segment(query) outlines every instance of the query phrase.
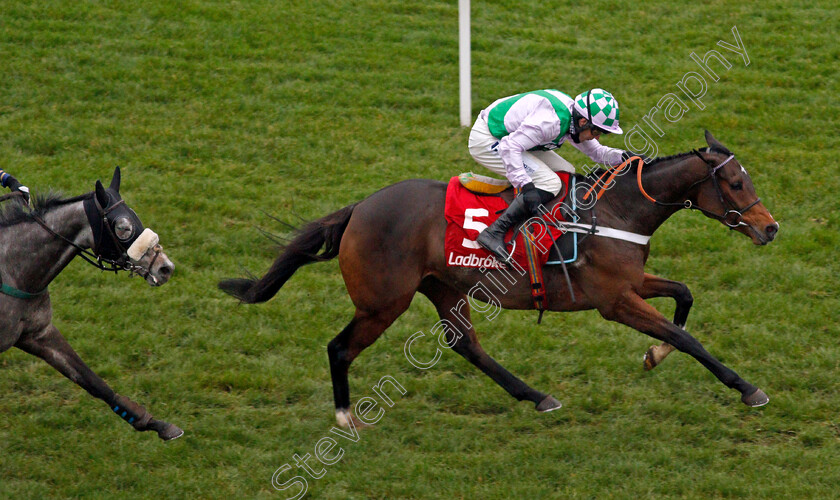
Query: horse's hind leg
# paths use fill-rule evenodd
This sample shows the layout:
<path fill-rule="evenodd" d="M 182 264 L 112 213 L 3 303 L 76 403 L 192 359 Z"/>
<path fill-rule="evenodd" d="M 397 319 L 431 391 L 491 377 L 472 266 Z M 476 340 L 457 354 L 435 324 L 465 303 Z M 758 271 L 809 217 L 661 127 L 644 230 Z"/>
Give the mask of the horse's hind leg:
<path fill-rule="evenodd" d="M 477 367 L 519 401 L 526 400 L 533 402 L 537 410 L 543 412 L 561 408 L 561 403 L 553 397 L 535 390 L 509 372 L 483 350 L 471 322 L 469 307 L 466 296 L 434 278 L 426 278 L 418 290 L 428 297 L 435 306 L 441 319 L 446 321 L 447 325 L 455 328 L 458 332 L 453 332 L 450 328 L 446 328 L 447 342 L 455 351 Z M 469 328 L 463 324 L 462 319 L 469 323 Z M 456 334 L 458 338 L 452 338 Z"/>
<path fill-rule="evenodd" d="M 41 358 L 93 396 L 106 402 L 110 408 L 139 431 L 155 430 L 164 441 L 182 436 L 183 431 L 175 425 L 159 420 L 155 420 L 145 408 L 125 397 L 117 394 L 97 375 L 86 365 L 53 325 L 50 325 L 42 331 L 35 334 L 22 336 L 15 345 L 20 349 Z"/>
<path fill-rule="evenodd" d="M 356 426 L 361 424 L 352 414 L 350 407 L 350 401 L 348 375 L 349 366 L 358 355 L 375 341 L 410 305 L 412 294 L 395 301 L 387 306 L 375 311 L 366 311 L 358 308 L 353 319 L 327 346 L 333 388 L 337 422 L 341 427 Z"/>
<path fill-rule="evenodd" d="M 643 284 L 636 292 L 644 299 L 663 297 L 672 297 L 676 302 L 676 307 L 673 323 L 684 330 L 690 309 L 693 303 L 693 298 L 687 286 L 681 282 L 669 280 L 649 274 L 645 274 Z M 651 346 L 645 354 L 643 366 L 645 370 L 651 370 L 663 361 L 675 348 L 666 342 L 659 345 Z"/>
<path fill-rule="evenodd" d="M 670 344 L 679 350 L 692 356 L 716 376 L 725 386 L 738 390 L 741 394 L 741 401 L 749 406 L 762 406 L 770 400 L 764 392 L 747 382 L 735 372 L 724 365 L 705 350 L 701 344 L 685 330 L 670 322 L 652 306 L 648 304 L 637 294 L 629 292 L 620 298 L 610 311 L 600 311 L 605 318 L 622 323 L 650 336 Z"/>

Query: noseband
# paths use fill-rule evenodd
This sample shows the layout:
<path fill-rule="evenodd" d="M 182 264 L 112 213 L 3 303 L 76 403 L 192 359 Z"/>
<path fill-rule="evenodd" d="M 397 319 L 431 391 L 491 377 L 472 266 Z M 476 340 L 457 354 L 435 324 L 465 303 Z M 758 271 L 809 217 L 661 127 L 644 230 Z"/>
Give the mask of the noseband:
<path fill-rule="evenodd" d="M 709 167 L 709 172 L 707 176 L 691 185 L 688 190 L 711 179 L 718 195 L 721 203 L 725 210 L 722 215 L 703 208 L 687 200 L 681 203 L 666 203 L 655 200 L 643 189 L 641 176 L 644 162 L 640 157 L 632 157 L 626 161 L 631 162 L 637 159 L 641 162 L 637 172 L 637 184 L 644 197 L 658 206 L 676 206 L 682 208 L 698 210 L 709 217 L 720 221 L 732 229 L 742 226 L 748 226 L 743 220 L 743 214 L 760 202 L 760 197 L 743 208 L 738 208 L 726 199 L 720 186 L 716 173 L 730 161 L 734 158 L 734 154 L 730 154 L 725 160 L 715 167 L 695 149 L 691 151 Z"/>

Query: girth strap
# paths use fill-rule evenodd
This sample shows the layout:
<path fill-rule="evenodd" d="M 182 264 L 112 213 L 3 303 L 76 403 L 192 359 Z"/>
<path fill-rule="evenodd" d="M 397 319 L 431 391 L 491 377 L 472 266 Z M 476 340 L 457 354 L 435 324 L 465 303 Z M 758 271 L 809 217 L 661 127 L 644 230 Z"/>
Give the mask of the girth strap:
<path fill-rule="evenodd" d="M 530 284 L 530 291 L 534 307 L 539 311 L 538 324 L 540 324 L 544 312 L 547 308 L 548 302 L 544 282 L 542 269 L 536 247 L 528 233 L 531 231 L 526 227 L 522 227 L 525 249 L 525 253 L 528 263 L 528 273 Z M 519 196 L 519 189 L 516 189 L 516 195 Z"/>
<path fill-rule="evenodd" d="M 547 296 L 544 283 L 542 268 L 539 264 L 539 258 L 536 247 L 532 242 L 530 237 L 524 236 L 525 246 L 529 272 L 530 290 L 534 306 L 539 312 L 538 324 L 540 323 L 543 313 L 547 308 L 548 304 Z"/>

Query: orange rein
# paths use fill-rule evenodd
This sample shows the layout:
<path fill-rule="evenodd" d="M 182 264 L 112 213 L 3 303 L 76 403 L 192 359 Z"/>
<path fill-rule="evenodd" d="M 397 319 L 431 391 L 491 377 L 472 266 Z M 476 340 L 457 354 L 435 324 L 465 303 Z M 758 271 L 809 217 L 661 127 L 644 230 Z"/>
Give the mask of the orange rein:
<path fill-rule="evenodd" d="M 637 181 L 640 191 L 645 198 L 656 204 L 656 200 L 646 193 L 642 185 L 641 177 L 642 173 L 642 169 L 645 163 L 640 156 L 634 156 L 629 158 L 620 164 L 612 167 L 602 174 L 591 188 L 587 191 L 583 197 L 584 200 L 587 200 L 594 190 L 600 185 L 601 189 L 596 196 L 596 200 L 599 200 L 615 177 L 635 160 L 640 160 L 641 164 L 639 166 L 637 173 Z M 602 184 L 603 179 L 609 174 L 611 174 L 605 183 Z"/>

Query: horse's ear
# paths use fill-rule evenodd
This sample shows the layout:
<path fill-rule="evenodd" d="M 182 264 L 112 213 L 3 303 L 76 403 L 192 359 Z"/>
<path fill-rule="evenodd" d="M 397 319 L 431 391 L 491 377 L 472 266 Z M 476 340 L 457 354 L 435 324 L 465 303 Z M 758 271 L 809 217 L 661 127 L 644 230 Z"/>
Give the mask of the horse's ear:
<path fill-rule="evenodd" d="M 115 169 L 109 188 L 115 190 L 113 191 L 119 192 L 119 188 L 121 180 L 120 166 L 117 166 Z"/>
<path fill-rule="evenodd" d="M 95 196 L 101 207 L 107 207 L 109 204 L 109 197 L 103 186 L 99 180 L 97 180 L 95 186 Z"/>
<path fill-rule="evenodd" d="M 712 146 L 718 142 L 711 133 L 710 131 L 706 130 L 705 131 L 705 139 L 708 145 Z"/>
<path fill-rule="evenodd" d="M 707 130 L 705 130 L 705 138 L 708 145 L 713 149 L 724 152 L 729 152 L 728 148 L 727 148 L 721 143 Z"/>

